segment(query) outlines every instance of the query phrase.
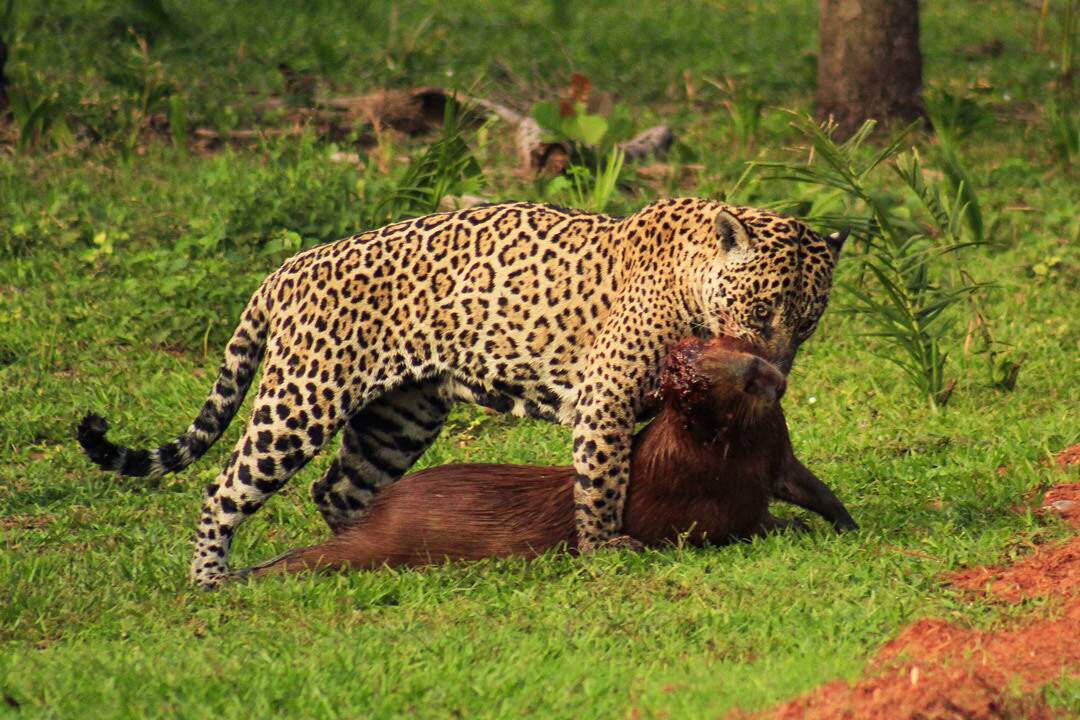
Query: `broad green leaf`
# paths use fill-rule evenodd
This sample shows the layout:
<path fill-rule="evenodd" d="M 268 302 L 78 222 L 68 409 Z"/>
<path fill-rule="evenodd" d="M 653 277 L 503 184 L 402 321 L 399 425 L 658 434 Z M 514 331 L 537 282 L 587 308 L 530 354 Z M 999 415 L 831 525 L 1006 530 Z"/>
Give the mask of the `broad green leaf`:
<path fill-rule="evenodd" d="M 608 125 L 606 120 L 602 116 L 582 114 L 577 116 L 576 121 L 576 133 L 579 139 L 588 146 L 595 146 L 599 144 L 608 130 Z"/>

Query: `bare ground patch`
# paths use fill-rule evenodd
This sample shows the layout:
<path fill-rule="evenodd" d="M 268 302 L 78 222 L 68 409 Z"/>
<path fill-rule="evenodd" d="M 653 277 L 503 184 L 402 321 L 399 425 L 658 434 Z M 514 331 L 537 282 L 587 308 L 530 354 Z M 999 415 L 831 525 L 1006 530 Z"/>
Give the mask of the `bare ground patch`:
<path fill-rule="evenodd" d="M 1033 598 L 1048 599 L 1048 612 L 1006 628 L 989 632 L 966 628 L 938 619 L 921 619 L 881 648 L 869 663 L 864 677 L 853 685 L 844 680 L 836 680 L 759 716 L 776 720 L 828 718 L 890 719 L 907 718 L 1058 718 L 1039 690 L 1063 678 L 1080 676 L 1080 536 L 1062 544 L 1048 545 L 1013 565 L 969 568 L 947 575 L 949 582 L 967 593 L 1010 604 Z M 1080 531 L 1080 482 L 1053 487 L 1044 498 L 1043 511 L 1056 513 Z M 1080 463 L 1080 445 L 1072 446 L 1056 456 L 1062 470 Z"/>

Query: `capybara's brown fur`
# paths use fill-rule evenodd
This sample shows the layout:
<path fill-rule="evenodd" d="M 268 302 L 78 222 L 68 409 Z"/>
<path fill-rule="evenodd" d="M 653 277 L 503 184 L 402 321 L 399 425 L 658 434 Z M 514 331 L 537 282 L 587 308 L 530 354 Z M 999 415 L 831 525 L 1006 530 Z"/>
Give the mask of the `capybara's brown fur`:
<path fill-rule="evenodd" d="M 661 380 L 661 407 L 656 418 L 635 436 L 624 526 L 627 534 L 648 546 L 681 541 L 694 545 L 748 537 L 783 525 L 768 513 L 768 503 L 774 496 L 820 513 L 840 529 L 857 527 L 832 492 L 795 458 L 779 400 L 786 386 L 783 374 L 739 341 L 721 338 L 710 341 L 687 339 L 670 351 Z M 574 468 L 481 464 L 451 464 L 411 474 L 381 492 L 363 520 L 320 545 L 296 549 L 254 570 L 257 574 L 317 567 L 375 568 L 384 565 L 413 565 L 514 555 L 534 556 L 561 544 L 574 551 L 576 543 L 573 501 Z"/>

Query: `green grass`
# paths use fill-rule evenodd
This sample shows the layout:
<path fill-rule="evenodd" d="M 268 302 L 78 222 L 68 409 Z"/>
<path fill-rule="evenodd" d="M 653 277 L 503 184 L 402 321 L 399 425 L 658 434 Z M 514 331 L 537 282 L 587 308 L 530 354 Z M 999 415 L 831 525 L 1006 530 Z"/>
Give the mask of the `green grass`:
<path fill-rule="evenodd" d="M 280 713 L 316 717 L 717 716 L 732 708 L 760 709 L 836 677 L 856 677 L 874 649 L 909 621 L 929 614 L 990 627 L 1027 611 L 964 601 L 938 580 L 942 572 L 969 564 L 1006 561 L 1066 532 L 1057 524 L 1018 509 L 1064 475 L 1042 464 L 1052 452 L 1080 440 L 1080 314 L 1080 214 L 1076 174 L 1057 159 L 1042 110 L 1054 59 L 1030 49 L 1037 14 L 1021 2 L 932 4 L 922 15 L 927 84 L 973 97 L 994 119 L 956 147 L 973 178 L 992 244 L 961 256 L 976 279 L 996 284 L 982 301 L 996 336 L 1028 354 L 1013 392 L 992 389 L 981 359 L 961 352 L 967 317 L 957 313 L 946 375 L 959 380 L 946 411 L 935 412 L 861 333 L 871 326 L 843 310 L 850 297 L 839 291 L 819 330 L 800 353 L 785 403 L 797 451 L 837 491 L 864 529 L 839 538 L 814 521 L 815 532 L 724 548 L 480 563 L 410 571 L 277 579 L 209 594 L 188 587 L 186 572 L 201 487 L 215 476 L 239 430 L 238 422 L 200 464 L 148 486 L 97 472 L 76 450 L 73 425 L 88 409 L 104 413 L 127 444 L 159 443 L 187 425 L 211 384 L 219 352 L 249 292 L 283 259 L 290 232 L 310 244 L 354 230 L 391 182 L 370 160 L 362 171 L 329 160 L 335 148 L 308 136 L 202 159 L 157 141 L 125 161 L 111 141 L 65 152 L 42 146 L 0 162 L 0 693 L 0 715 L 54 717 L 262 717 Z M 253 101 L 280 89 L 278 61 L 319 73 L 332 92 L 361 93 L 383 85 L 453 84 L 527 105 L 555 93 L 575 69 L 633 109 L 641 127 L 661 118 L 673 124 L 681 140 L 670 162 L 702 165 L 686 184 L 648 184 L 627 170 L 610 209 L 629 212 L 661 194 L 715 195 L 733 187 L 748 159 L 785 157 L 796 138 L 778 107 L 809 108 L 817 3 L 678 3 L 670 10 L 632 5 L 553 2 L 408 5 L 397 12 L 326 3 L 305 11 L 270 3 L 167 6 L 176 28 L 156 31 L 149 48 L 171 93 L 185 96 L 195 126 L 229 127 L 247 121 Z M 113 19 L 137 6 L 68 1 L 16 4 L 12 64 L 56 87 L 74 126 L 112 128 L 104 99 L 126 96 L 110 67 L 130 41 Z M 460 461 L 564 463 L 570 458 L 568 430 L 462 408 L 421 465 Z M 242 529 L 236 543 L 237 566 L 325 535 L 306 488 L 329 463 L 321 456 Z M 493 125 L 485 148 L 473 137 L 491 199 L 544 197 L 545 185 L 514 178 L 506 134 Z M 752 83 L 766 104 L 750 158 L 705 76 Z M 753 204 L 817 198 L 809 188 L 750 180 L 736 196 Z M 966 58 L 960 49 L 998 36 L 1003 56 Z M 1046 692 L 1056 705 L 1080 710 L 1074 681 Z M 396 138 L 390 154 L 415 156 L 426 142 Z M 698 78 L 695 104 L 687 104 L 683 70 Z M 932 137 L 913 138 L 935 170 Z M 900 196 L 885 172 L 879 189 Z"/>

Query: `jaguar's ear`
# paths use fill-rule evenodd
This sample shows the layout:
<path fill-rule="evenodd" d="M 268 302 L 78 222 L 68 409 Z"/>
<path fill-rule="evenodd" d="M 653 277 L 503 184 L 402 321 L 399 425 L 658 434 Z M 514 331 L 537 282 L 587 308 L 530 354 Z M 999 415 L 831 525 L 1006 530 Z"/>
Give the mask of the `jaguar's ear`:
<path fill-rule="evenodd" d="M 843 228 L 843 229 L 832 233 L 826 236 L 826 242 L 833 253 L 834 257 L 838 257 L 842 249 L 844 244 L 850 233 L 850 228 Z"/>
<path fill-rule="evenodd" d="M 726 211 L 720 211 L 717 216 L 716 227 L 718 237 L 721 248 L 727 253 L 737 249 L 746 250 L 751 246 L 751 238 L 744 225 L 732 214 Z"/>

